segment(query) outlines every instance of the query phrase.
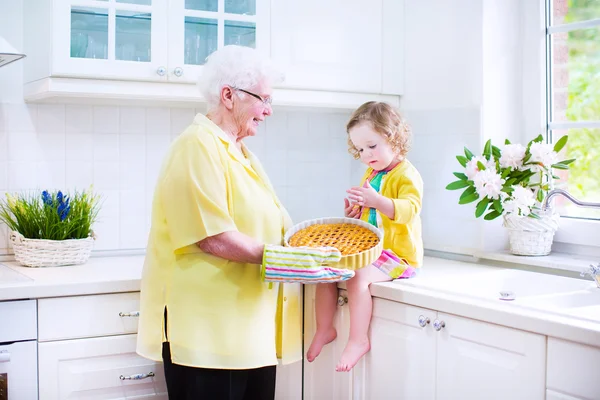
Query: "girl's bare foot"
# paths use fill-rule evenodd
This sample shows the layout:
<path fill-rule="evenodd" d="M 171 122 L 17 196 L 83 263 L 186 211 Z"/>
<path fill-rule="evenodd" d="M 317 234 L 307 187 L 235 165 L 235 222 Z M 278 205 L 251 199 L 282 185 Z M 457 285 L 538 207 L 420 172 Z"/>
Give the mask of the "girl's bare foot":
<path fill-rule="evenodd" d="M 341 372 L 347 372 L 351 370 L 361 358 L 364 355 L 370 350 L 370 343 L 367 337 L 365 340 L 359 341 L 353 341 L 349 340 L 344 350 L 336 367 L 336 371 Z"/>
<path fill-rule="evenodd" d="M 313 362 L 320 353 L 323 347 L 327 344 L 331 342 L 336 338 L 337 334 L 335 328 L 331 327 L 330 329 L 323 332 L 317 331 L 312 341 L 307 354 L 307 361 Z"/>

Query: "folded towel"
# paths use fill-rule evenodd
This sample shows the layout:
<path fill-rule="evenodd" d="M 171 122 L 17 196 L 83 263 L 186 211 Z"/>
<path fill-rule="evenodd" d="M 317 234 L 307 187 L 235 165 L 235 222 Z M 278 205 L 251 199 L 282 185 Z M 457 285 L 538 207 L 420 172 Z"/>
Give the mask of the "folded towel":
<path fill-rule="evenodd" d="M 355 271 L 328 267 L 327 264 L 334 263 L 341 259 L 341 253 L 336 249 L 332 247 L 313 248 L 305 247 L 288 247 L 273 245 L 266 245 L 264 252 L 261 273 L 264 281 L 269 282 L 279 282 L 302 283 L 312 284 L 313 283 L 330 283 L 348 280 L 354 276 Z"/>

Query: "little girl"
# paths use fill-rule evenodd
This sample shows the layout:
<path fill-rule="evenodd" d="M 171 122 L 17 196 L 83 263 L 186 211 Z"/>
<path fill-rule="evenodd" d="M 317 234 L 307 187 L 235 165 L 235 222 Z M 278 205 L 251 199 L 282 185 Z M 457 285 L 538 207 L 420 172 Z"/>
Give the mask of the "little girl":
<path fill-rule="evenodd" d="M 410 146 L 410 130 L 397 110 L 385 103 L 367 102 L 354 111 L 347 125 L 349 152 L 368 166 L 360 186 L 347 190 L 349 201 L 345 198 L 345 216 L 364 220 L 384 231 L 384 252 L 374 263 L 356 271 L 355 277 L 347 281 L 350 315 L 350 330 L 348 342 L 336 367 L 336 371 L 350 371 L 363 355 L 370 350 L 368 332 L 372 314 L 372 300 L 369 288 L 370 283 L 413 277 L 423 261 L 420 212 L 422 203 L 423 184 L 419 171 L 405 158 Z M 318 284 L 316 291 L 316 316 L 317 330 L 307 354 L 307 359 L 310 363 L 319 355 L 323 346 L 334 340 L 337 334 L 333 324 L 337 300 L 337 285 L 333 284 Z"/>

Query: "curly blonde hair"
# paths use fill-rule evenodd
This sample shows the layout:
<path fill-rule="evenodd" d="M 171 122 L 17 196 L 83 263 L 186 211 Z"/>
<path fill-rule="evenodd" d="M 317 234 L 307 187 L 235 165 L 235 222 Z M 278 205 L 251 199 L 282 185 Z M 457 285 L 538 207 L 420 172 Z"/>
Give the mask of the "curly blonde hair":
<path fill-rule="evenodd" d="M 387 103 L 371 101 L 362 105 L 354 111 L 346 126 L 346 130 L 348 134 L 348 139 L 349 151 L 355 159 L 359 159 L 360 155 L 358 150 L 351 141 L 349 133 L 351 129 L 360 124 L 365 122 L 369 123 L 374 130 L 385 137 L 391 145 L 393 150 L 399 157 L 404 158 L 410 149 L 412 133 L 410 127 L 401 115 L 399 111 Z"/>

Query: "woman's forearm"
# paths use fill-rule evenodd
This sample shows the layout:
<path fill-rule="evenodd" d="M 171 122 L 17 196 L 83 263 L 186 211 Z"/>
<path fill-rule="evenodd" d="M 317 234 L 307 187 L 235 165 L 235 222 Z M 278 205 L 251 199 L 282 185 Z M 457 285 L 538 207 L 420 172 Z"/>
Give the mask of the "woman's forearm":
<path fill-rule="evenodd" d="M 262 264 L 264 245 L 258 242 L 252 238 L 242 233 L 235 231 L 229 231 L 209 237 L 197 243 L 197 246 L 206 253 L 235 262 L 258 264 Z"/>

